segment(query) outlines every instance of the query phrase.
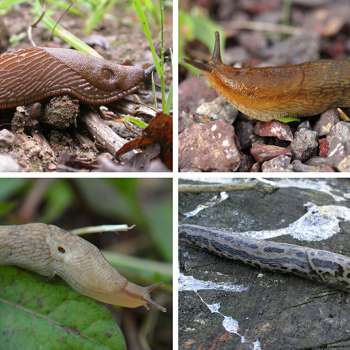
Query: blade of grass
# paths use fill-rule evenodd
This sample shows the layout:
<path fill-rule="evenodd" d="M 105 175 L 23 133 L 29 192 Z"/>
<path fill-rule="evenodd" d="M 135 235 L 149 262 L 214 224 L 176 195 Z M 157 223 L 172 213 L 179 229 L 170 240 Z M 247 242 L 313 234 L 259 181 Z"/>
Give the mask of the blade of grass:
<path fill-rule="evenodd" d="M 172 265 L 167 263 L 163 263 L 129 256 L 113 252 L 103 251 L 103 254 L 110 263 L 122 273 L 147 283 L 156 283 L 160 282 L 168 284 L 172 284 Z"/>
<path fill-rule="evenodd" d="M 102 21 L 105 15 L 108 11 L 114 4 L 117 0 L 102 0 L 92 10 L 93 11 L 89 11 L 89 16 L 86 22 L 85 26 L 84 31 L 86 34 L 90 34 L 95 27 Z"/>
<path fill-rule="evenodd" d="M 154 45 L 150 28 L 146 15 L 145 11 L 142 5 L 141 0 L 133 0 L 133 5 L 140 22 L 143 31 L 151 51 L 152 56 L 155 67 L 161 83 L 162 105 L 162 109 L 165 113 L 166 106 L 165 91 L 166 90 L 165 83 L 164 58 L 164 30 L 163 26 L 164 20 L 164 4 L 163 0 L 160 0 L 159 2 L 161 25 L 160 31 L 161 33 L 161 57 L 159 57 L 157 53 Z"/>
<path fill-rule="evenodd" d="M 55 8 L 56 9 L 66 11 L 76 16 L 82 17 L 85 15 L 77 8 L 75 2 L 73 6 L 69 6 L 72 4 L 68 1 L 68 2 L 64 0 L 45 0 L 47 4 L 49 4 Z"/>
<path fill-rule="evenodd" d="M 169 90 L 166 100 L 165 113 L 169 115 L 170 115 L 170 111 L 172 110 L 173 102 L 173 87 L 171 83 Z M 173 65 L 173 57 L 172 50 L 170 50 L 170 56 L 171 68 Z"/>
<path fill-rule="evenodd" d="M 0 5 L 0 10 L 9 10 L 12 6 L 20 4 L 26 2 L 26 0 L 1 0 Z"/>
<path fill-rule="evenodd" d="M 162 74 L 162 68 L 160 64 L 160 61 L 153 43 L 152 35 L 149 26 L 141 1 L 142 0 L 133 0 L 133 5 L 137 15 L 141 23 L 142 28 L 149 46 L 151 51 L 153 61 L 155 65 L 157 73 L 160 77 Z"/>
<path fill-rule="evenodd" d="M 173 96 L 173 87 L 171 84 L 166 100 L 165 113 L 169 115 L 170 115 L 170 112 L 172 108 Z"/>
<path fill-rule="evenodd" d="M 158 108 L 157 98 L 156 93 L 156 86 L 154 78 L 154 73 L 152 73 L 151 83 L 152 89 L 153 100 L 156 111 Z"/>
<path fill-rule="evenodd" d="M 149 125 L 140 119 L 130 116 L 126 116 L 122 118 L 124 122 L 128 122 L 133 124 L 137 126 L 142 129 L 144 129 Z"/>
<path fill-rule="evenodd" d="M 78 50 L 99 58 L 103 57 L 96 51 L 70 32 L 62 27 L 62 26 L 56 23 L 56 21 L 51 18 L 51 12 L 46 12 L 42 19 L 42 22 L 46 28 L 52 32 L 56 36 L 61 39 L 72 47 Z M 33 7 L 34 14 L 39 17 L 43 13 L 43 9 L 39 1 L 40 0 L 36 0 Z"/>
<path fill-rule="evenodd" d="M 160 62 L 162 69 L 162 76 L 160 77 L 161 83 L 162 104 L 162 110 L 164 113 L 166 108 L 166 104 L 165 89 L 166 89 L 165 85 L 164 56 L 164 4 L 163 0 L 159 0 L 160 14 L 160 21 L 161 31 L 160 29 L 161 35 L 161 55 Z"/>

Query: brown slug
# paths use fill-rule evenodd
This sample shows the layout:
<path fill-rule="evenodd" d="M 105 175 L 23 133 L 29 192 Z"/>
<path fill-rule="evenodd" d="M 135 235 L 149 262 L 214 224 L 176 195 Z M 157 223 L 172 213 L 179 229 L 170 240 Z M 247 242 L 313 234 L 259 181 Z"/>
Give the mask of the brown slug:
<path fill-rule="evenodd" d="M 54 96 L 68 95 L 88 104 L 108 104 L 137 90 L 143 82 L 147 73 L 141 67 L 120 65 L 70 49 L 38 47 L 19 50 L 11 53 L 0 54 L 0 109 L 12 108 L 21 105 L 26 105 Z"/>
<path fill-rule="evenodd" d="M 152 305 L 162 311 L 167 310 L 153 301 L 150 296 L 150 292 L 158 286 L 142 287 L 130 282 L 109 264 L 97 247 L 80 237 L 65 231 L 56 226 L 37 223 L 32 224 L 0 226 L 0 265 L 14 265 L 37 273 L 47 277 L 59 276 L 69 285 L 79 293 L 103 302 L 109 304 L 132 308 Z"/>
<path fill-rule="evenodd" d="M 221 58 L 219 33 L 215 32 L 215 44 L 212 56 L 209 62 L 200 62 L 186 59 L 186 62 L 203 71 L 206 78 L 217 92 L 225 97 L 240 111 L 250 118 L 262 121 L 268 121 L 284 117 L 303 117 L 316 115 L 334 107 L 350 107 L 350 60 L 321 60 L 299 64 L 291 64 L 273 67 L 249 68 L 235 68 L 224 64 Z"/>

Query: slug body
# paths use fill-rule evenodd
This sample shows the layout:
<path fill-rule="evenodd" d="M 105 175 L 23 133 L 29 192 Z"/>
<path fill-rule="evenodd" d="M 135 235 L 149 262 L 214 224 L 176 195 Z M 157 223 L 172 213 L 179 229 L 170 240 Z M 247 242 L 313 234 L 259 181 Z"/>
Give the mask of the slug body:
<path fill-rule="evenodd" d="M 217 92 L 226 98 L 240 111 L 250 118 L 262 121 L 268 121 L 284 117 L 299 117 L 312 116 L 323 112 L 328 109 L 336 107 L 350 107 L 350 60 L 320 60 L 301 64 L 256 68 L 235 68 L 224 64 L 221 58 L 219 33 L 216 33 L 215 47 L 210 61 L 205 63 L 187 60 L 190 64 L 202 70 L 206 78 Z"/>
<path fill-rule="evenodd" d="M 119 65 L 109 61 L 81 53 L 75 50 L 58 48 L 35 47 L 21 50 L 11 53 L 0 54 L 0 109 L 12 108 L 21 105 L 26 105 L 54 96 L 68 95 L 88 104 L 108 104 L 125 96 L 138 89 L 145 79 L 145 71 L 139 67 Z"/>
<path fill-rule="evenodd" d="M 331 286 L 335 288 L 350 292 L 350 258 L 346 256 L 327 251 L 314 249 L 291 244 L 252 239 L 239 234 L 195 225 L 187 225 L 179 225 L 179 238 L 189 243 L 205 249 L 217 255 L 230 259 L 240 261 L 249 265 L 271 271 L 278 271 L 284 273 L 290 273 L 308 279 L 314 280 Z"/>
<path fill-rule="evenodd" d="M 0 265 L 14 265 L 51 278 L 57 275 L 67 282 L 71 287 L 80 293 L 108 304 L 116 305 L 133 308 L 143 306 L 153 305 L 164 311 L 165 309 L 151 300 L 150 293 L 155 286 L 142 287 L 130 282 L 111 266 L 97 248 L 87 241 L 52 225 L 40 224 L 28 224 L 24 225 L 0 226 Z"/>

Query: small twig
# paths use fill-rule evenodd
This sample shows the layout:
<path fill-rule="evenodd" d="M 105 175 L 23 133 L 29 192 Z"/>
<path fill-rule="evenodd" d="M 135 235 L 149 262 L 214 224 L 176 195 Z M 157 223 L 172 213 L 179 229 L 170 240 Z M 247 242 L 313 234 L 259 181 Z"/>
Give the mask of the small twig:
<path fill-rule="evenodd" d="M 96 140 L 101 147 L 106 150 L 114 156 L 119 149 L 128 142 L 118 135 L 109 127 L 106 124 L 100 117 L 97 113 L 90 111 L 82 115 L 82 120 L 85 124 L 88 130 Z"/>
<path fill-rule="evenodd" d="M 350 119 L 348 115 L 342 110 L 344 109 L 338 108 L 337 107 L 338 114 L 339 112 L 339 117 L 342 121 L 346 121 L 346 122 L 350 121 Z"/>
<path fill-rule="evenodd" d="M 70 232 L 76 235 L 83 235 L 95 233 L 113 232 L 117 232 L 128 231 L 134 228 L 135 226 L 136 225 L 129 226 L 126 224 L 122 224 L 120 225 L 106 225 L 92 226 L 84 227 L 72 230 Z"/>
<path fill-rule="evenodd" d="M 147 315 L 146 319 L 141 328 L 139 335 L 140 342 L 145 349 L 150 350 L 151 350 L 151 348 L 147 340 L 148 339 L 153 339 L 154 337 L 155 331 L 160 315 L 159 311 L 155 308 L 152 308 Z M 164 302 L 168 301 L 167 300 L 164 296 L 163 301 Z"/>
<path fill-rule="evenodd" d="M 18 217 L 20 222 L 25 223 L 33 221 L 33 219 L 40 205 L 47 190 L 50 185 L 55 179 L 38 179 L 34 184 L 27 196 L 25 197 L 23 202 L 18 212 Z"/>
<path fill-rule="evenodd" d="M 273 186 L 265 184 L 255 182 L 255 183 L 231 184 L 207 184 L 203 185 L 183 184 L 179 184 L 178 188 L 178 192 L 187 193 L 213 192 L 220 192 L 227 191 L 225 192 L 234 191 L 255 190 L 257 191 L 271 193 L 278 189 Z"/>
<path fill-rule="evenodd" d="M 37 20 L 32 24 L 28 27 L 27 32 L 28 38 L 32 46 L 35 47 L 37 46 L 34 41 L 32 37 L 32 29 L 36 27 L 41 21 L 45 15 L 46 14 L 46 10 L 43 10 L 43 11 Z"/>
<path fill-rule="evenodd" d="M 143 104 L 137 103 L 127 97 L 122 100 L 118 101 L 118 104 L 115 104 L 116 109 L 122 114 L 131 115 L 135 116 L 139 114 L 143 114 L 147 116 L 152 118 L 156 115 L 157 111 L 157 110 L 149 106 L 147 106 Z"/>
<path fill-rule="evenodd" d="M 145 350 L 140 343 L 138 333 L 136 322 L 136 321 L 132 312 L 127 310 L 124 311 L 124 312 L 122 325 L 127 342 L 127 348 L 131 350 Z"/>
<path fill-rule="evenodd" d="M 54 35 L 54 33 L 57 27 L 65 14 L 72 8 L 73 4 L 70 0 L 69 2 L 69 5 L 65 10 L 60 16 L 56 22 L 54 26 L 51 31 L 51 40 L 53 39 Z"/>

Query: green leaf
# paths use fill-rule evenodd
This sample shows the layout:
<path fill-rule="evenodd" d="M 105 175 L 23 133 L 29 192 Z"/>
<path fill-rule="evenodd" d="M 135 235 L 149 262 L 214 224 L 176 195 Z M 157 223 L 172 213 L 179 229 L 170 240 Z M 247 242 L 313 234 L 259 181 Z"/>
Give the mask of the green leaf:
<path fill-rule="evenodd" d="M 68 183 L 65 179 L 57 180 L 50 185 L 46 194 L 47 199 L 45 208 L 42 216 L 39 221 L 42 222 L 49 223 L 53 221 L 62 215 L 66 209 L 70 206 L 74 199 L 74 195 Z"/>
<path fill-rule="evenodd" d="M 74 180 L 80 190 L 82 196 L 87 205 L 96 212 L 106 217 L 110 217 L 114 219 L 122 219 L 123 223 L 135 224 L 141 227 L 145 225 L 144 216 L 138 204 L 138 192 L 137 179 L 93 179 L 80 179 Z"/>
<path fill-rule="evenodd" d="M 103 57 L 95 50 L 69 31 L 65 29 L 59 24 L 51 17 L 52 11 L 48 10 L 45 13 L 45 14 L 41 20 L 41 23 L 49 30 L 53 33 L 53 35 L 59 38 L 68 44 L 72 47 L 78 50 L 99 58 Z M 37 17 L 41 16 L 43 12 L 43 8 L 41 5 L 40 0 L 35 0 L 32 8 L 34 13 Z"/>
<path fill-rule="evenodd" d="M 1 179 L 0 180 L 0 200 L 5 200 L 21 191 L 21 190 L 29 184 L 31 180 L 29 179 L 19 179 L 21 178 L 13 179 L 7 178 L 3 178 Z"/>
<path fill-rule="evenodd" d="M 190 14 L 180 10 L 179 12 L 181 28 L 186 28 L 185 35 L 179 35 L 179 52 L 180 56 L 179 58 L 179 62 L 183 62 L 184 49 L 187 41 L 193 40 L 195 39 L 201 42 L 207 46 L 212 53 L 215 41 L 214 34 L 217 30 L 220 34 L 221 42 L 220 44 L 222 53 L 224 51 L 225 41 L 225 33 L 222 27 L 218 25 L 209 18 L 198 8 L 194 7 Z"/>
<path fill-rule="evenodd" d="M 20 4 L 27 1 L 28 0 L 1 0 L 0 3 L 0 10 L 8 10 L 13 6 L 19 4 Z"/>
<path fill-rule="evenodd" d="M 4 216 L 6 215 L 16 208 L 16 203 L 14 202 L 0 202 L 0 216 Z"/>
<path fill-rule="evenodd" d="M 149 125 L 146 123 L 142 120 L 138 118 L 130 116 L 127 116 L 123 117 L 123 119 L 124 122 L 129 122 L 142 129 L 144 129 Z"/>
<path fill-rule="evenodd" d="M 99 2 L 92 11 L 89 11 L 89 13 L 88 17 L 86 21 L 84 30 L 86 34 L 90 34 L 92 31 L 94 29 L 101 23 L 104 17 L 109 10 L 116 1 L 116 0 L 110 1 L 112 0 L 100 0 Z"/>
<path fill-rule="evenodd" d="M 300 118 L 292 117 L 284 116 L 286 117 L 280 117 L 276 119 L 278 121 L 285 124 L 293 122 L 299 122 L 301 121 Z"/>
<path fill-rule="evenodd" d="M 103 251 L 103 254 L 110 263 L 123 275 L 127 277 L 135 282 L 142 283 L 152 284 L 160 282 L 171 286 L 172 280 L 172 263 L 164 263 L 160 262 L 126 255 L 114 252 Z"/>
<path fill-rule="evenodd" d="M 22 349 L 29 350 L 45 349 L 52 350 L 66 349 L 75 350 L 126 350 L 124 338 L 111 313 L 102 305 L 91 299 L 78 294 L 69 287 L 62 280 L 48 282 L 42 277 L 14 267 L 0 267 L 0 339 L 1 349 L 12 350 Z"/>
<path fill-rule="evenodd" d="M 172 261 L 172 202 L 168 200 L 164 200 L 156 205 L 148 205 L 145 209 L 145 214 L 148 219 L 149 230 L 154 242 L 158 248 L 162 255 L 164 259 L 168 261 Z"/>

